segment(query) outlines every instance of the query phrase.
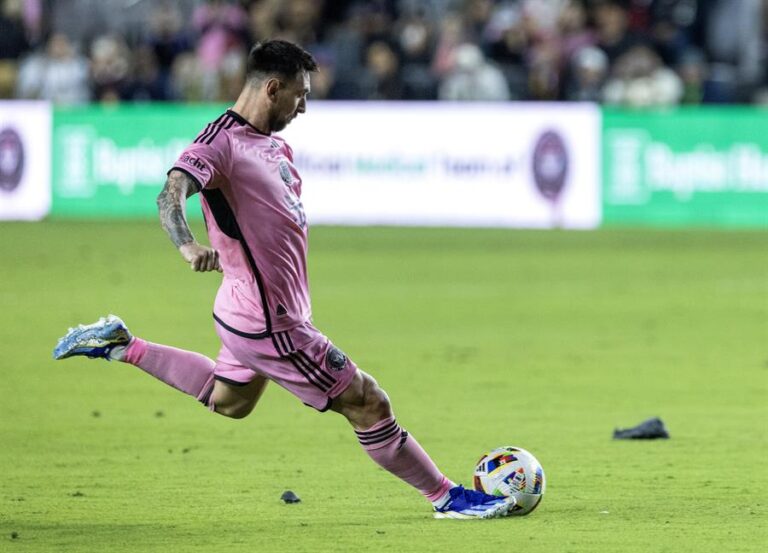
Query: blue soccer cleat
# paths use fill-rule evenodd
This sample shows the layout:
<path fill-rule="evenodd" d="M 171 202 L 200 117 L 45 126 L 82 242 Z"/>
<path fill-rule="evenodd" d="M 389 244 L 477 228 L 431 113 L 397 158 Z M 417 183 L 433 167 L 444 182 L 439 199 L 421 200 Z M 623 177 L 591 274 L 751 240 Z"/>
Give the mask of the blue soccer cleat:
<path fill-rule="evenodd" d="M 89 325 L 79 325 L 75 328 L 70 328 L 67 334 L 59 340 L 53 352 L 53 357 L 57 360 L 79 355 L 91 358 L 103 358 L 109 360 L 111 351 L 118 346 L 126 346 L 131 341 L 132 337 L 124 322 L 118 317 L 114 315 L 108 315 Z"/>
<path fill-rule="evenodd" d="M 465 489 L 461 486 L 457 486 L 449 490 L 449 498 L 443 506 L 435 508 L 434 517 L 440 519 L 458 519 L 462 520 L 477 519 L 488 519 L 506 516 L 516 503 L 514 497 L 501 497 L 493 496 L 477 491 Z"/>

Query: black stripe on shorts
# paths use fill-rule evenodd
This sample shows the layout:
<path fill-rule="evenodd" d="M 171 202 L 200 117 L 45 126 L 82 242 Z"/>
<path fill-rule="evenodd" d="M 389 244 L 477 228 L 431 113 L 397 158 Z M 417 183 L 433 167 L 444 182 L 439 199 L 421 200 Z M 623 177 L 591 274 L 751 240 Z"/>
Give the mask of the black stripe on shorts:
<path fill-rule="evenodd" d="M 303 358 L 306 364 L 312 367 L 318 374 L 322 375 L 325 379 L 329 380 L 334 383 L 338 380 L 335 377 L 316 363 L 302 350 L 298 350 L 296 353 Z"/>
<path fill-rule="evenodd" d="M 313 376 L 317 381 L 323 383 L 329 390 L 336 383 L 336 379 L 332 377 L 323 371 L 318 369 L 317 365 L 310 362 L 308 357 L 301 351 L 290 354 L 289 357 L 295 365 L 299 365 L 303 367 L 303 369 Z"/>
<path fill-rule="evenodd" d="M 287 357 L 294 366 L 304 377 L 308 382 L 325 393 L 329 391 L 332 385 L 322 380 L 315 374 L 307 369 L 299 360 L 298 356 L 292 354 Z"/>

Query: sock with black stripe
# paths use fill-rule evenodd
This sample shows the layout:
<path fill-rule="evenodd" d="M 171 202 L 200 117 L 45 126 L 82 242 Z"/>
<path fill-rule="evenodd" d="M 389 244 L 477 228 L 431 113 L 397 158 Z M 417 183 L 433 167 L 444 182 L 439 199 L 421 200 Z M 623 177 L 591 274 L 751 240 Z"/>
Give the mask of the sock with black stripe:
<path fill-rule="evenodd" d="M 389 417 L 364 430 L 355 430 L 357 437 L 364 449 L 375 462 L 394 475 L 414 487 L 431 502 L 437 502 L 443 499 L 447 493 L 455 484 L 445 477 L 413 436 L 399 426 L 394 417 Z"/>

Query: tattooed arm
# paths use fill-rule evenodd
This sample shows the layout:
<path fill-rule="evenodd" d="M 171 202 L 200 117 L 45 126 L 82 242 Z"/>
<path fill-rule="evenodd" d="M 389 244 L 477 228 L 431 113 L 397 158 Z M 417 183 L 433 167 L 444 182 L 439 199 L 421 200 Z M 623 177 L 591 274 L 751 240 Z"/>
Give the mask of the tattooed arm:
<path fill-rule="evenodd" d="M 166 232 L 183 257 L 194 271 L 204 271 L 221 270 L 217 251 L 196 242 L 187 223 L 185 213 L 186 199 L 198 191 L 196 184 L 187 174 L 177 170 L 171 170 L 165 185 L 157 199 L 157 204 L 162 227 Z"/>

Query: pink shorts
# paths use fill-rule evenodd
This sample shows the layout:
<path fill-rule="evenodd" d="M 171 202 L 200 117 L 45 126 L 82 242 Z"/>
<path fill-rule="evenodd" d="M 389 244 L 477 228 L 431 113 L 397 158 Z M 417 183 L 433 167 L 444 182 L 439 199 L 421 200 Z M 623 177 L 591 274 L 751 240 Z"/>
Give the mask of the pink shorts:
<path fill-rule="evenodd" d="M 227 330 L 216 322 L 216 330 L 222 343 L 214 372 L 216 379 L 234 385 L 247 385 L 258 375 L 268 378 L 289 391 L 307 405 L 321 411 L 329 410 L 332 401 L 346 389 L 357 371 L 357 366 L 323 334 L 308 322 L 293 329 L 275 333 L 268 338 L 258 339 L 244 337 Z"/>

